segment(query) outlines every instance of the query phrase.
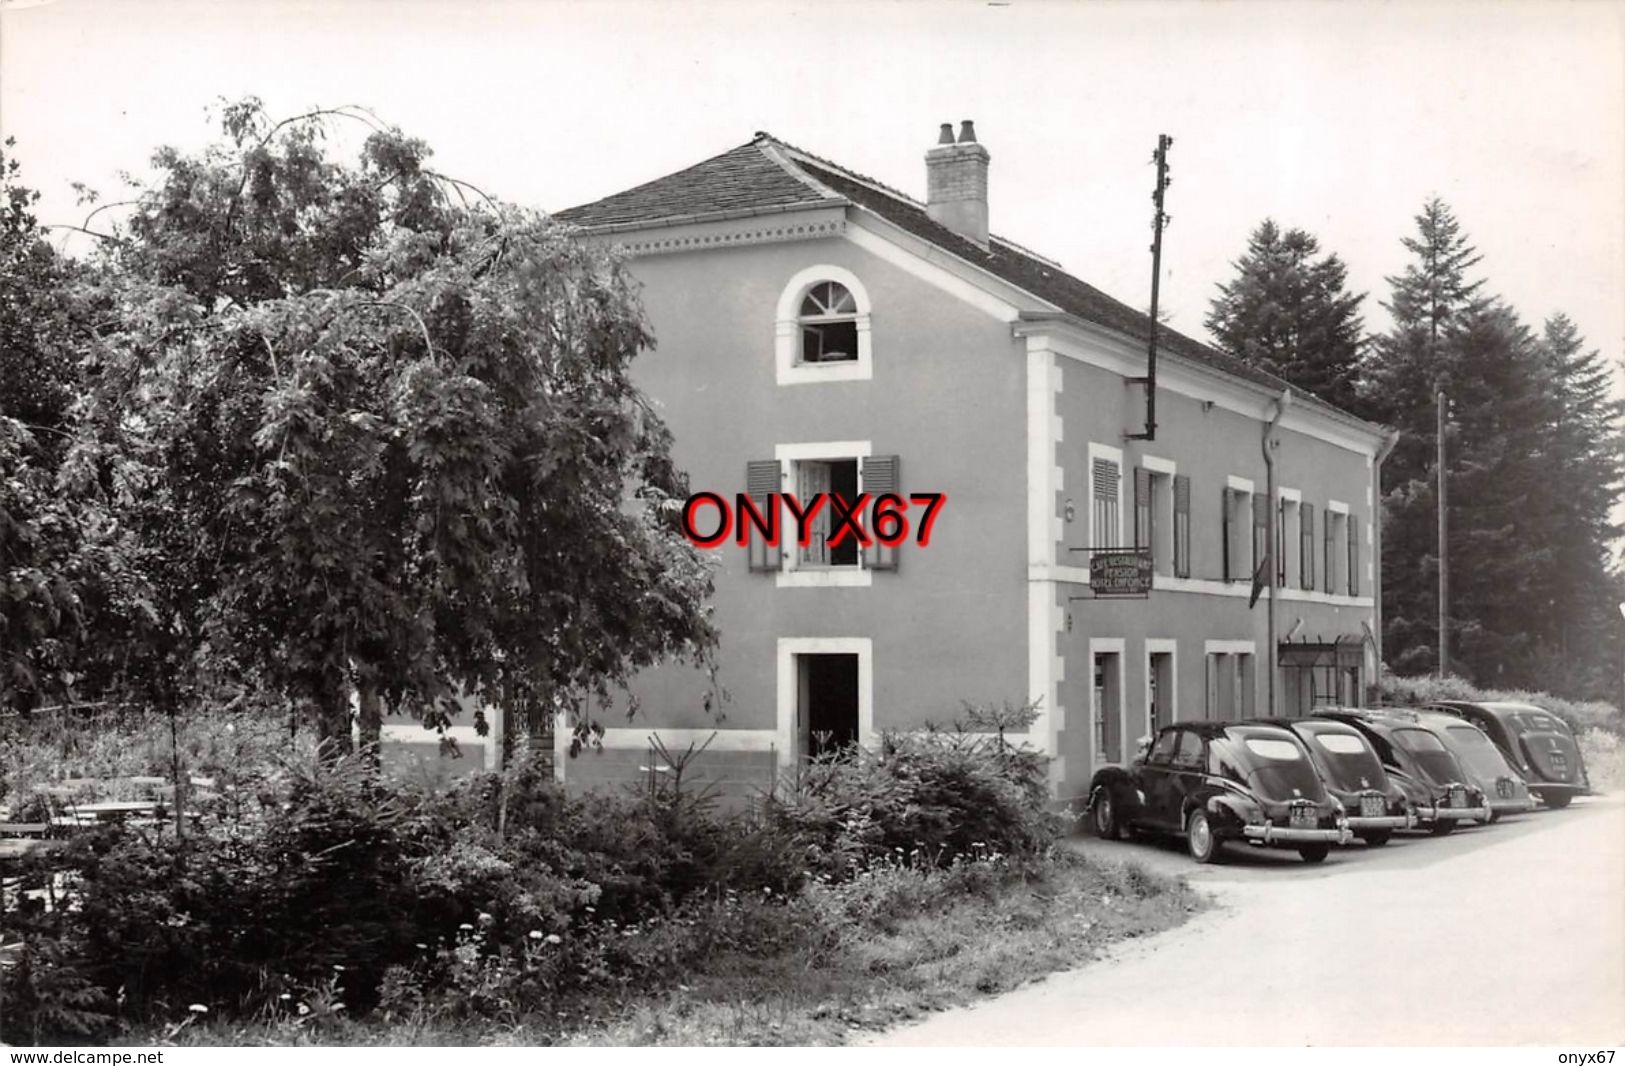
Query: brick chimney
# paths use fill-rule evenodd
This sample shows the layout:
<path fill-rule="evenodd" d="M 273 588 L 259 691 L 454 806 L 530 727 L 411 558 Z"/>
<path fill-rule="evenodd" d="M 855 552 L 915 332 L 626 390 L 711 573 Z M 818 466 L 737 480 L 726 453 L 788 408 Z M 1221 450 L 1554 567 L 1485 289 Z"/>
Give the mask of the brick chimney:
<path fill-rule="evenodd" d="M 990 156 L 984 146 L 977 142 L 972 120 L 964 120 L 956 142 L 951 123 L 943 123 L 940 128 L 938 144 L 926 153 L 928 185 L 927 211 L 930 218 L 984 248 L 988 242 L 987 174 Z"/>

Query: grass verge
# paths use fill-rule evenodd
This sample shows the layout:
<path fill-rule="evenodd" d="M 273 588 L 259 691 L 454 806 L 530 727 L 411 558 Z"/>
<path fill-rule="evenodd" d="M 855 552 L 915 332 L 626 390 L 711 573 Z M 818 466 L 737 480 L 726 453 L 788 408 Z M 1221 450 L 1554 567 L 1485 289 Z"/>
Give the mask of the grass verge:
<path fill-rule="evenodd" d="M 510 1023 L 460 1022 L 426 1015 L 355 1020 L 329 1016 L 252 1024 L 200 1024 L 145 1034 L 149 1040 L 191 1044 L 793 1045 L 839 1045 L 851 1037 L 1019 987 L 1033 979 L 1085 963 L 1116 942 L 1157 933 L 1178 925 L 1202 907 L 1202 898 L 1182 882 L 1151 873 L 1133 863 L 1120 864 L 1058 850 L 1052 856 L 992 883 L 906 869 L 882 870 L 857 888 L 812 886 L 797 903 L 819 917 L 820 928 L 835 930 L 772 955 L 725 954 L 712 958 L 703 971 L 678 975 L 662 989 L 553 1005 L 550 1014 L 520 1014 Z"/>

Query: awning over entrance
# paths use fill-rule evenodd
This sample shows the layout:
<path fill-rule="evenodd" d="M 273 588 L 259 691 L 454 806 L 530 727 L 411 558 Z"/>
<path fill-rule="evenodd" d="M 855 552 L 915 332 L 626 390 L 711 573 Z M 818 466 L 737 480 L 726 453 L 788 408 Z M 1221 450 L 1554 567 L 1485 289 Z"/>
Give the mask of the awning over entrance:
<path fill-rule="evenodd" d="M 1363 664 L 1363 649 L 1367 638 L 1362 635 L 1342 635 L 1329 642 L 1322 641 L 1282 642 L 1278 648 L 1277 663 L 1282 667 L 1331 667 L 1356 668 Z"/>

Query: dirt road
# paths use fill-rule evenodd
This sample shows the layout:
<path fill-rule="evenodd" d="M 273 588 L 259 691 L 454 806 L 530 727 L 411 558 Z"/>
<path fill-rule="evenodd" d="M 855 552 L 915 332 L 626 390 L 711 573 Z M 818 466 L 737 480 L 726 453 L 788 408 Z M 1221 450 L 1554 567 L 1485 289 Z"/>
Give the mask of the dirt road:
<path fill-rule="evenodd" d="M 1237 847 L 1225 864 L 1197 868 L 1177 845 L 1079 841 L 1089 853 L 1187 875 L 1220 904 L 1179 929 L 1142 942 L 1125 944 L 1101 961 L 976 1005 L 890 1031 L 869 1043 L 899 1045 L 1363 1045 L 1367 1044 L 1616 1046 L 1625 1043 L 1625 802 L 1614 797 L 1583 799 L 1567 810 L 1536 812 L 1442 838 L 1401 836 L 1382 849 L 1342 848 L 1321 866 L 1304 866 L 1292 852 L 1263 852 Z"/>

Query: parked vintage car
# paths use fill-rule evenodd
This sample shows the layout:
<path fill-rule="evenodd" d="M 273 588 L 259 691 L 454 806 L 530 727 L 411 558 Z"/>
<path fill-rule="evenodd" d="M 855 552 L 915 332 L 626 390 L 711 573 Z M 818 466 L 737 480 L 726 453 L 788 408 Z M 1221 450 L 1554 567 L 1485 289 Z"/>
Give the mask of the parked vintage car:
<path fill-rule="evenodd" d="M 1342 804 L 1327 792 L 1301 739 L 1281 726 L 1252 723 L 1194 722 L 1170 725 L 1158 731 L 1147 752 L 1127 767 L 1105 767 L 1093 776 L 1088 811 L 1096 834 L 1110 840 L 1129 830 L 1184 835 L 1190 855 L 1201 864 L 1213 860 L 1226 840 L 1245 840 L 1249 845 L 1295 848 L 1306 862 L 1324 861 L 1332 845 L 1351 839 Z"/>
<path fill-rule="evenodd" d="M 1322 708 L 1311 717 L 1341 722 L 1355 727 L 1370 741 L 1388 775 L 1406 790 L 1418 825 L 1437 835 L 1449 834 L 1460 822 L 1487 821 L 1491 813 L 1484 796 L 1449 748 L 1430 730 L 1416 723 L 1409 714 L 1382 709 Z"/>
<path fill-rule="evenodd" d="M 1582 754 L 1568 725 L 1551 712 L 1530 704 L 1506 702 L 1439 701 L 1426 706 L 1464 718 L 1481 728 L 1509 762 L 1526 780 L 1529 791 L 1546 806 L 1556 809 L 1568 806 L 1575 796 L 1592 794 Z"/>
<path fill-rule="evenodd" d="M 1348 827 L 1354 836 L 1373 848 L 1386 844 L 1395 830 L 1414 828 L 1415 822 L 1411 801 L 1402 785 L 1390 778 L 1371 744 L 1355 726 L 1326 719 L 1298 718 L 1271 718 L 1257 721 L 1290 729 L 1302 739 L 1327 791 L 1346 807 Z"/>
<path fill-rule="evenodd" d="M 1484 793 L 1490 811 L 1484 822 L 1491 823 L 1506 815 L 1522 813 L 1534 809 L 1535 802 L 1524 779 L 1497 748 L 1484 731 L 1470 721 L 1438 711 L 1417 708 L 1394 713 L 1413 716 L 1417 723 L 1433 731 L 1455 755 L 1471 779 Z"/>

